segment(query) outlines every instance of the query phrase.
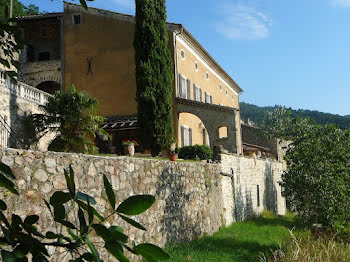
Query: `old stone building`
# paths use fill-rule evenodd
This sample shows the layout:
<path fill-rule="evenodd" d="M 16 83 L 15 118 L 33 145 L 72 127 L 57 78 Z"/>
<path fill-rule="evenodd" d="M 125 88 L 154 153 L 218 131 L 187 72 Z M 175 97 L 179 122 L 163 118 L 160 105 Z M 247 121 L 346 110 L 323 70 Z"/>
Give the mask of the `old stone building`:
<path fill-rule="evenodd" d="M 85 9 L 79 5 L 64 3 L 64 13 L 55 13 L 31 16 L 20 18 L 20 25 L 23 30 L 24 36 L 28 44 L 21 54 L 22 70 L 20 74 L 20 80 L 28 84 L 50 93 L 60 88 L 63 89 L 73 83 L 78 90 L 85 91 L 99 100 L 99 113 L 107 118 L 106 128 L 112 135 L 112 140 L 104 144 L 106 150 L 120 153 L 122 139 L 137 139 L 137 120 L 135 116 L 137 112 L 134 52 L 133 44 L 135 21 L 134 16 L 93 8 Z M 242 153 L 239 106 L 239 94 L 243 91 L 236 83 L 212 57 L 182 24 L 168 23 L 169 47 L 173 58 L 174 86 L 173 109 L 173 120 L 179 146 L 202 144 L 213 146 L 220 145 L 229 152 Z"/>

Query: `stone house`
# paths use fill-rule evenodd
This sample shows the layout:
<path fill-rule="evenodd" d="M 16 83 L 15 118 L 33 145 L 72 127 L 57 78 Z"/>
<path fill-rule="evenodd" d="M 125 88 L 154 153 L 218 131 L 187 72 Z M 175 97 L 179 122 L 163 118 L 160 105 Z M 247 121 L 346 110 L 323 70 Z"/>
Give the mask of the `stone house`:
<path fill-rule="evenodd" d="M 88 10 L 77 4 L 64 3 L 64 11 L 60 13 L 53 13 L 29 16 L 20 18 L 20 23 L 27 45 L 20 58 L 23 66 L 19 76 L 21 81 L 50 93 L 73 84 L 81 91 L 85 91 L 99 100 L 99 113 L 107 118 L 104 128 L 112 135 L 111 141 L 98 141 L 101 147 L 106 151 L 122 153 L 121 143 L 123 139 L 137 139 L 137 114 L 135 69 L 133 41 L 134 37 L 135 17 L 128 15 L 90 7 Z M 179 146 L 199 144 L 205 144 L 211 146 L 221 146 L 230 153 L 242 153 L 242 149 L 239 106 L 239 95 L 243 91 L 237 84 L 183 25 L 172 23 L 167 23 L 169 39 L 169 47 L 173 59 L 174 85 L 173 108 L 173 120 Z"/>

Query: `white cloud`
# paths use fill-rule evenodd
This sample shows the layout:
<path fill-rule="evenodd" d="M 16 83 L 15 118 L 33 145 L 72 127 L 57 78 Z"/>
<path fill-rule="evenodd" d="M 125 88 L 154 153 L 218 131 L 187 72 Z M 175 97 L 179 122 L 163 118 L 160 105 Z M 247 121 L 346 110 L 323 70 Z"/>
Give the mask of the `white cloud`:
<path fill-rule="evenodd" d="M 262 39 L 268 37 L 270 33 L 270 29 L 272 22 L 268 15 L 251 7 L 239 4 L 240 5 L 235 5 L 223 6 L 222 10 L 224 10 L 219 13 L 223 16 L 222 20 L 216 23 L 215 26 L 216 31 L 228 38 L 233 39 L 244 39 L 251 40 Z"/>
<path fill-rule="evenodd" d="M 334 6 L 345 7 L 350 7 L 350 0 L 331 0 L 331 2 Z"/>

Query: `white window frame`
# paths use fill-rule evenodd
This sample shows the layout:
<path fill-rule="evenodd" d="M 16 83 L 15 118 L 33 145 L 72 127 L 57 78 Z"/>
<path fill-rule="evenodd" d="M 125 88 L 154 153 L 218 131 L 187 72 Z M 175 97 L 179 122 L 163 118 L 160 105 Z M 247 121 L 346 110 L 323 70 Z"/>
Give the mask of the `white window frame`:
<path fill-rule="evenodd" d="M 187 79 L 189 79 L 185 76 L 181 74 L 178 74 L 181 76 L 182 86 L 181 85 L 182 89 L 178 91 L 180 91 L 181 92 L 177 95 L 181 98 L 188 99 L 187 94 L 188 94 L 187 85 Z M 184 95 L 181 94 L 183 94 L 182 92 L 184 91 Z M 180 89 L 179 87 L 178 89 Z"/>
<path fill-rule="evenodd" d="M 194 83 L 195 89 L 195 94 L 194 98 L 195 96 L 195 101 L 200 102 L 201 102 L 200 97 L 200 90 L 201 90 L 199 86 L 198 85 Z"/>
<path fill-rule="evenodd" d="M 77 26 L 82 24 L 82 13 L 75 13 L 73 14 L 72 15 L 72 24 L 73 26 Z M 78 15 L 80 16 L 80 23 L 78 24 L 74 23 L 74 16 L 75 16 Z"/>
<path fill-rule="evenodd" d="M 184 50 L 182 49 L 180 49 L 180 56 L 182 60 L 185 60 L 186 58 L 186 54 Z M 182 52 L 184 55 L 185 56 L 182 56 Z"/>

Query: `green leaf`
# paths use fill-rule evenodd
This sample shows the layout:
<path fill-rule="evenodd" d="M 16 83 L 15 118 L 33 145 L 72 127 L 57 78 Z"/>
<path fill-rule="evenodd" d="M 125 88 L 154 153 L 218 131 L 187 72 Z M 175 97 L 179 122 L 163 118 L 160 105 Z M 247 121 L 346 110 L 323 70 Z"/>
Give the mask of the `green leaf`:
<path fill-rule="evenodd" d="M 96 200 L 93 197 L 81 192 L 77 192 L 75 196 L 75 199 L 78 200 L 86 201 L 94 205 L 96 204 Z"/>
<path fill-rule="evenodd" d="M 108 229 L 110 233 L 110 239 L 114 241 L 120 241 L 124 243 L 127 243 L 128 239 L 128 236 L 124 234 L 123 233 L 120 229 L 120 227 L 114 226 L 113 226 Z"/>
<path fill-rule="evenodd" d="M 2 200 L 0 200 L 0 210 L 6 210 L 7 208 L 7 207 L 6 203 Z"/>
<path fill-rule="evenodd" d="M 5 250 L 1 250 L 2 261 L 5 262 L 16 262 L 17 258 L 16 257 L 13 253 L 10 252 Z"/>
<path fill-rule="evenodd" d="M 22 245 L 18 245 L 13 252 L 14 255 L 18 258 L 23 258 L 28 254 L 29 250 L 30 249 L 26 246 Z"/>
<path fill-rule="evenodd" d="M 121 218 L 127 222 L 135 227 L 146 231 L 146 228 L 145 228 L 140 224 L 132 219 L 125 216 L 121 214 L 118 214 Z"/>
<path fill-rule="evenodd" d="M 8 178 L 12 179 L 16 179 L 16 178 L 13 173 L 10 167 L 2 163 L 0 163 L 0 172 L 7 176 Z"/>
<path fill-rule="evenodd" d="M 103 175 L 104 185 L 106 191 L 107 197 L 112 208 L 112 210 L 115 210 L 115 203 L 116 205 L 115 199 L 115 195 L 112 187 L 106 176 L 107 175 Z"/>
<path fill-rule="evenodd" d="M 124 255 L 122 246 L 118 243 L 115 243 L 107 242 L 105 245 L 106 250 L 118 260 L 122 262 L 129 262 L 129 259 Z"/>
<path fill-rule="evenodd" d="M 50 204 L 53 206 L 57 205 L 61 205 L 71 200 L 72 198 L 70 194 L 70 193 L 63 192 L 61 191 L 57 191 L 51 196 L 50 200 Z"/>
<path fill-rule="evenodd" d="M 45 236 L 47 239 L 57 239 L 58 238 L 57 234 L 54 233 L 50 231 L 48 231 Z"/>
<path fill-rule="evenodd" d="M 76 229 L 75 225 L 68 221 L 64 220 L 58 220 L 60 221 L 56 221 L 67 227 L 68 228 L 72 229 Z"/>
<path fill-rule="evenodd" d="M 30 215 L 32 216 L 27 216 L 24 221 L 25 225 L 26 224 L 32 225 L 38 222 L 39 218 L 39 216 L 35 215 Z"/>
<path fill-rule="evenodd" d="M 164 261 L 170 258 L 169 254 L 167 254 L 164 250 L 157 246 L 152 244 L 147 243 L 143 243 L 134 247 L 134 250 L 138 253 L 143 257 L 148 260 L 153 261 Z"/>
<path fill-rule="evenodd" d="M 64 173 L 68 189 L 69 189 L 69 191 L 74 198 L 75 194 L 75 187 L 74 176 L 74 172 L 72 168 L 72 166 L 70 166 L 69 169 L 69 175 L 67 170 L 64 170 Z"/>
<path fill-rule="evenodd" d="M 92 226 L 94 229 L 97 235 L 101 237 L 106 241 L 109 240 L 111 235 L 109 230 L 103 225 L 99 224 L 93 224 Z"/>
<path fill-rule="evenodd" d="M 91 252 L 95 258 L 95 259 L 97 262 L 101 262 L 99 255 L 99 254 L 96 249 L 94 245 L 92 244 L 94 243 L 91 243 L 88 237 L 85 237 L 84 240 L 85 242 L 88 246 Z"/>
<path fill-rule="evenodd" d="M 78 212 L 78 216 L 80 227 L 80 234 L 84 234 L 87 233 L 88 229 L 85 218 L 84 213 L 80 207 L 79 206 Z"/>
<path fill-rule="evenodd" d="M 18 193 L 16 189 L 14 187 L 14 183 L 5 177 L 4 175 L 0 174 L 0 187 L 3 187 L 10 191 L 12 193 L 18 195 Z"/>
<path fill-rule="evenodd" d="M 122 213 L 128 215 L 138 215 L 142 213 L 152 206 L 155 201 L 155 197 L 151 195 L 138 195 L 130 197 L 122 202 L 117 209 L 117 212 Z"/>
<path fill-rule="evenodd" d="M 85 0 L 80 0 L 81 5 L 86 9 L 88 9 L 87 5 Z"/>
<path fill-rule="evenodd" d="M 103 219 L 103 217 L 99 214 L 97 210 L 90 206 L 90 207 L 86 204 L 83 202 L 79 200 L 76 200 L 76 203 L 83 209 L 89 212 L 89 210 L 92 210 L 93 214 L 97 217 L 102 221 Z M 90 222 L 90 219 L 89 220 Z"/>
<path fill-rule="evenodd" d="M 95 260 L 94 256 L 90 253 L 86 252 L 88 253 L 85 253 L 81 256 L 84 260 L 89 261 L 95 261 Z"/>
<path fill-rule="evenodd" d="M 54 217 L 55 221 L 59 222 L 60 221 L 64 219 L 65 217 L 65 209 L 63 205 L 55 205 L 54 208 Z"/>
<path fill-rule="evenodd" d="M 78 236 L 72 232 L 70 228 L 67 229 L 68 234 L 72 237 L 73 240 L 77 241 L 78 240 Z"/>

